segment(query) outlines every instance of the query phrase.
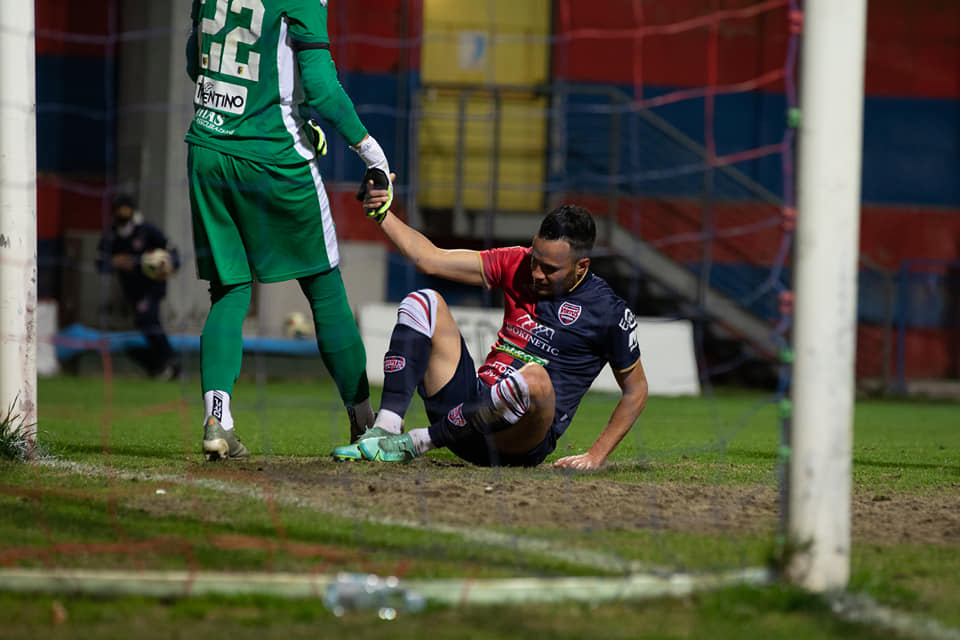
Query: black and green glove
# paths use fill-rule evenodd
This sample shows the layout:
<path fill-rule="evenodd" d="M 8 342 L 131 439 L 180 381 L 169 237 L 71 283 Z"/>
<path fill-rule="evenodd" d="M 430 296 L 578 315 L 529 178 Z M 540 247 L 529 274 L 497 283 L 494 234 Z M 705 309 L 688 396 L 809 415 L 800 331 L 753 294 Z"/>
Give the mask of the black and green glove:
<path fill-rule="evenodd" d="M 382 170 L 378 168 L 369 168 L 365 174 L 359 190 L 356 195 L 358 201 L 363 201 L 370 190 L 388 190 L 388 198 L 386 202 L 378 208 L 370 208 L 364 207 L 367 217 L 373 219 L 379 224 L 383 221 L 392 203 L 392 185 L 386 173 Z"/>
<path fill-rule="evenodd" d="M 357 152 L 367 167 L 364 177 L 357 194 L 357 199 L 362 202 L 370 190 L 386 190 L 388 194 L 387 201 L 379 207 L 374 209 L 364 207 L 367 217 L 375 220 L 378 224 L 382 223 L 392 203 L 393 193 L 389 167 L 386 157 L 379 143 L 372 136 L 367 135 L 361 142 L 352 148 Z"/>
<path fill-rule="evenodd" d="M 328 151 L 327 141 L 324 133 L 319 124 L 315 120 L 311 119 L 306 122 L 305 131 L 309 139 L 313 149 L 315 149 L 317 156 L 325 156 Z"/>

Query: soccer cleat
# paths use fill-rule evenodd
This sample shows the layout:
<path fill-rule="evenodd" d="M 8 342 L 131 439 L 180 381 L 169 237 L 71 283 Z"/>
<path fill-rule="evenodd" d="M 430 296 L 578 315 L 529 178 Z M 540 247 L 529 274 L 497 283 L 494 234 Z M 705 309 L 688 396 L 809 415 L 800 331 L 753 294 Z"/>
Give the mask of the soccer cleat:
<path fill-rule="evenodd" d="M 377 462 L 393 462 L 408 463 L 417 457 L 416 449 L 410 434 L 392 434 L 385 437 L 363 439 L 356 445 L 364 459 Z"/>
<path fill-rule="evenodd" d="M 353 461 L 365 459 L 359 448 L 360 443 L 366 440 L 378 440 L 393 435 L 392 433 L 379 427 L 371 427 L 361 434 L 358 439 L 349 445 L 339 446 L 334 449 L 332 453 L 334 460 L 339 461 Z"/>
<path fill-rule="evenodd" d="M 237 439 L 234 430 L 226 430 L 215 416 L 210 416 L 204 425 L 203 451 L 206 461 L 214 461 L 222 459 L 248 458 L 250 454 L 246 447 Z"/>

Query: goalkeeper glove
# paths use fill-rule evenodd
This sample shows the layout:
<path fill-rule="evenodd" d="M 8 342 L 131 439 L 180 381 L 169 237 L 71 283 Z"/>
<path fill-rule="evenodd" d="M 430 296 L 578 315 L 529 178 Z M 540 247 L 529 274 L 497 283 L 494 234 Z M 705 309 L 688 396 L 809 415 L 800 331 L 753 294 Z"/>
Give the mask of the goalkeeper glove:
<path fill-rule="evenodd" d="M 367 166 L 367 170 L 357 194 L 357 199 L 363 201 L 369 190 L 376 189 L 385 189 L 388 193 L 387 201 L 377 208 L 365 208 L 366 215 L 381 224 L 392 203 L 393 192 L 389 166 L 385 155 L 380 145 L 369 133 L 358 145 L 352 147 L 358 154 Z M 372 179 L 374 186 L 369 185 Z"/>
<path fill-rule="evenodd" d="M 365 174 L 361 186 L 356 195 L 358 201 L 363 202 L 368 192 L 372 190 L 387 190 L 388 194 L 386 203 L 377 208 L 370 208 L 364 207 L 367 217 L 375 220 L 378 224 L 382 223 L 387 213 L 392 202 L 392 185 L 388 176 L 380 168 L 369 168 Z"/>
<path fill-rule="evenodd" d="M 328 149 L 325 135 L 320 125 L 313 119 L 307 120 L 305 131 L 312 147 L 316 152 L 317 156 L 326 156 Z"/>

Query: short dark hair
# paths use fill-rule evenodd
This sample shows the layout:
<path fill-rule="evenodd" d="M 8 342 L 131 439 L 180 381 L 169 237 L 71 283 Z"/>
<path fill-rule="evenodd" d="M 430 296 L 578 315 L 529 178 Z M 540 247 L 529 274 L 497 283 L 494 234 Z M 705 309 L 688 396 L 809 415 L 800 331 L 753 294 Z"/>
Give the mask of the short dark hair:
<path fill-rule="evenodd" d="M 546 240 L 566 240 L 575 253 L 585 256 L 592 250 L 596 239 L 596 226 L 590 212 L 586 208 L 575 205 L 561 205 L 548 213 L 541 223 L 537 236 Z"/>
<path fill-rule="evenodd" d="M 126 193 L 120 193 L 115 196 L 112 203 L 114 212 L 121 207 L 127 206 L 135 210 L 137 209 L 137 201 L 133 195 Z"/>

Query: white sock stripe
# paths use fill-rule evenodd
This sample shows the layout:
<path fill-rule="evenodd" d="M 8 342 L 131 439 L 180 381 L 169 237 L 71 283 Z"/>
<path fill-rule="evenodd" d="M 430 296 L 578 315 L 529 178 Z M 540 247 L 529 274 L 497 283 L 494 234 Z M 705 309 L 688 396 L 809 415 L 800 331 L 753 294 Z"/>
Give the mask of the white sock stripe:
<path fill-rule="evenodd" d="M 514 374 L 501 379 L 491 390 L 495 408 L 500 412 L 504 419 L 511 423 L 516 423 L 528 410 L 530 402 L 529 389 L 523 377 L 518 374 Z"/>
<path fill-rule="evenodd" d="M 398 323 L 409 327 L 432 339 L 435 330 L 437 301 L 437 294 L 433 290 L 425 289 L 412 292 L 405 297 L 401 302 L 398 309 Z"/>
<path fill-rule="evenodd" d="M 426 428 L 418 428 L 410 431 L 409 434 L 413 442 L 418 455 L 421 456 L 436 447 L 429 435 L 429 430 Z"/>
<path fill-rule="evenodd" d="M 520 414 L 525 413 L 528 404 L 523 396 L 518 384 L 515 379 L 511 378 L 507 380 L 506 388 L 507 392 L 507 399 L 511 402 L 513 411 Z"/>
<path fill-rule="evenodd" d="M 411 313 L 402 307 L 398 311 L 398 323 L 409 327 L 429 337 L 432 337 L 429 326 L 425 325 L 417 315 Z"/>
<path fill-rule="evenodd" d="M 432 337 L 435 328 L 436 320 L 436 311 L 438 304 L 436 291 L 427 289 L 417 291 L 412 294 L 423 306 L 430 329 Z"/>
<path fill-rule="evenodd" d="M 399 434 L 402 432 L 403 424 L 403 417 L 390 410 L 382 408 L 377 414 L 373 426 L 381 428 L 392 433 Z"/>
<path fill-rule="evenodd" d="M 506 393 L 507 399 L 512 405 L 512 409 L 516 412 L 524 412 L 526 408 L 520 395 L 519 390 L 516 384 L 512 379 L 506 386 L 507 394 Z"/>
<path fill-rule="evenodd" d="M 218 418 L 225 429 L 229 430 L 234 428 L 234 421 L 230 406 L 231 395 L 223 390 L 212 390 L 203 393 L 204 409 L 204 420 L 212 415 Z"/>

